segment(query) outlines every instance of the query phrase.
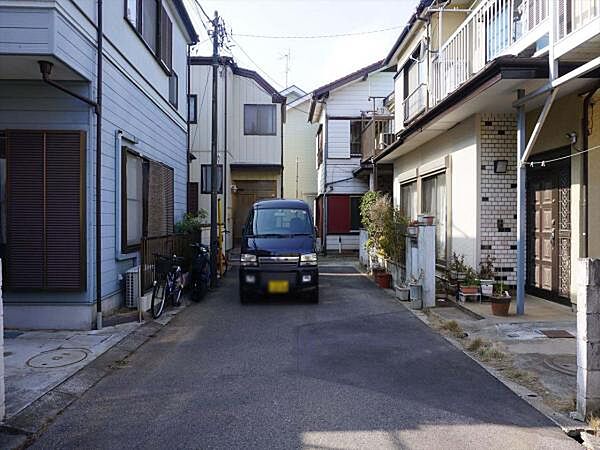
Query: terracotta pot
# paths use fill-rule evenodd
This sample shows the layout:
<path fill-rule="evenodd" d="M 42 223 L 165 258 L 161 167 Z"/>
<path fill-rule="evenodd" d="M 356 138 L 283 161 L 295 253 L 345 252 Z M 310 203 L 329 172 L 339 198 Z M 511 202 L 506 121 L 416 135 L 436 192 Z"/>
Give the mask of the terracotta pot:
<path fill-rule="evenodd" d="M 467 286 L 461 286 L 460 288 L 461 292 L 465 295 L 469 295 L 476 294 L 479 292 L 479 287 L 474 285 L 471 285 Z"/>
<path fill-rule="evenodd" d="M 390 274 L 384 271 L 378 271 L 380 270 L 372 272 L 376 283 L 379 287 L 389 289 L 391 286 L 391 282 L 392 278 Z"/>
<path fill-rule="evenodd" d="M 511 297 L 506 297 L 502 296 L 500 297 L 496 296 L 492 296 L 491 299 L 492 314 L 498 316 L 504 316 L 504 317 L 508 316 L 511 301 Z"/>

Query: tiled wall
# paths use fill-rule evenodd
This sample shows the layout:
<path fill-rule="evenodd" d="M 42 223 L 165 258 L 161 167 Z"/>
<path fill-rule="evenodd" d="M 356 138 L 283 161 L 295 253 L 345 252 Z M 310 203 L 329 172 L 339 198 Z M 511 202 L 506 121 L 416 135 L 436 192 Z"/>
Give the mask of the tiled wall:
<path fill-rule="evenodd" d="M 481 135 L 481 220 L 480 229 L 481 241 L 480 256 L 483 263 L 489 254 L 495 259 L 496 280 L 501 279 L 510 285 L 516 285 L 516 218 L 517 211 L 516 166 L 517 162 L 516 133 L 516 116 L 512 114 L 501 114 L 483 113 L 481 117 L 480 131 Z M 508 161 L 506 173 L 495 173 L 495 161 Z"/>

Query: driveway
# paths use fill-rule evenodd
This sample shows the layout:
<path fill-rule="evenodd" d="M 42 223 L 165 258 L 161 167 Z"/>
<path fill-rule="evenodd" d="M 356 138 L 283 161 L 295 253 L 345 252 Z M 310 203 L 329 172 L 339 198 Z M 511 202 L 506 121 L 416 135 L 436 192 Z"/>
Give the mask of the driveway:
<path fill-rule="evenodd" d="M 290 299 L 280 299 L 243 306 L 238 302 L 236 274 L 230 273 L 221 287 L 200 304 L 193 305 L 129 358 L 122 369 L 105 378 L 55 420 L 34 448 L 299 448 L 322 449 L 360 448 L 527 449 L 578 449 L 582 448 L 480 367 L 421 322 L 352 267 L 329 265 L 321 267 L 321 304 L 313 305 Z"/>

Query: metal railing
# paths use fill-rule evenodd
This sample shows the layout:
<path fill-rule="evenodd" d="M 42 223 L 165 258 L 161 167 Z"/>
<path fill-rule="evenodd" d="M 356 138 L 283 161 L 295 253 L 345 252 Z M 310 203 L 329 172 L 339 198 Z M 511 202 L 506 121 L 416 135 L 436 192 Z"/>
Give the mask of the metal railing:
<path fill-rule="evenodd" d="M 141 250 L 141 279 L 142 293 L 146 292 L 152 288 L 155 277 L 155 259 L 154 254 L 169 256 L 176 255 L 184 258 L 184 271 L 187 271 L 195 250 L 189 245 L 199 241 L 200 237 L 194 234 L 175 234 L 166 236 L 149 238 L 142 239 Z"/>
<path fill-rule="evenodd" d="M 553 3 L 557 9 L 556 35 L 559 40 L 582 28 L 596 18 L 600 17 L 600 0 L 557 0 Z"/>
<path fill-rule="evenodd" d="M 434 106 L 450 94 L 485 66 L 485 64 L 505 52 L 514 44 L 523 38 L 535 28 L 547 22 L 549 14 L 549 0 L 485 0 L 478 4 L 465 20 L 440 49 L 438 53 L 431 62 L 430 106 Z M 559 0 L 563 1 L 586 1 L 584 0 Z"/>
<path fill-rule="evenodd" d="M 403 102 L 404 116 L 404 122 L 407 123 L 421 113 L 427 108 L 427 83 L 421 83 L 405 98 Z"/>
<path fill-rule="evenodd" d="M 390 115 L 377 115 L 367 120 L 367 121 L 361 133 L 361 149 L 362 155 L 361 160 L 365 161 L 379 154 L 387 145 L 391 144 L 392 138 L 394 131 L 394 118 Z"/>

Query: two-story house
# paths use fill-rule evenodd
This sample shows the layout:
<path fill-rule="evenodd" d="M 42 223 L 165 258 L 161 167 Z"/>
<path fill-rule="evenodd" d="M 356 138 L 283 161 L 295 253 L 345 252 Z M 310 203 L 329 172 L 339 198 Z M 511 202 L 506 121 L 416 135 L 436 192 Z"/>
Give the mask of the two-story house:
<path fill-rule="evenodd" d="M 597 140 L 598 131 L 593 128 L 592 96 L 596 89 L 600 50 L 600 5 L 594 0 L 461 0 L 450 3 L 432 0 L 422 0 L 387 57 L 385 62 L 396 66 L 394 97 L 395 138 L 392 143 L 376 150 L 375 164 L 393 164 L 394 202 L 413 218 L 421 212 L 436 216 L 437 231 L 436 242 L 438 264 L 443 268 L 454 252 L 465 255 L 467 262 L 475 268 L 489 256 L 495 259 L 496 279 L 518 288 L 518 309 L 522 311 L 525 291 L 569 304 L 576 301 L 571 268 L 580 256 L 595 256 L 598 236 L 591 206 L 598 199 L 591 196 L 596 180 L 588 176 L 591 167 L 597 167 L 595 153 L 577 154 Z"/>
<path fill-rule="evenodd" d="M 242 230 L 250 206 L 258 199 L 281 197 L 283 188 L 282 180 L 283 164 L 283 123 L 285 119 L 285 97 L 281 95 L 257 72 L 239 67 L 231 57 L 220 57 L 219 61 L 217 90 L 218 164 L 219 187 L 218 196 L 222 203 L 223 221 L 226 232 L 224 249 L 228 250 L 240 244 Z M 212 57 L 190 57 L 191 82 L 189 103 L 190 123 L 190 149 L 195 158 L 191 163 L 189 185 L 189 211 L 205 208 L 210 214 L 212 113 Z"/>
<path fill-rule="evenodd" d="M 198 39 L 182 0 L 114 0 L 101 2 L 89 0 L 43 0 L 27 2 L 0 0 L 0 241 L 3 264 L 4 319 L 6 327 L 90 329 L 102 315 L 123 304 L 124 272 L 140 264 L 140 250 L 143 239 L 172 233 L 174 223 L 185 212 L 187 157 L 187 47 Z"/>
<path fill-rule="evenodd" d="M 391 65 L 379 61 L 318 88 L 313 92 L 309 110 L 309 121 L 318 126 L 315 140 L 316 144 L 317 196 L 315 216 L 321 239 L 321 246 L 324 251 L 356 251 L 359 247 L 360 212 L 359 207 L 362 195 L 369 190 L 369 183 L 363 179 L 353 175 L 354 171 L 360 168 L 363 157 L 361 146 L 362 130 L 368 116 L 385 113 L 384 100 L 393 89 L 393 78 L 395 70 Z"/>

